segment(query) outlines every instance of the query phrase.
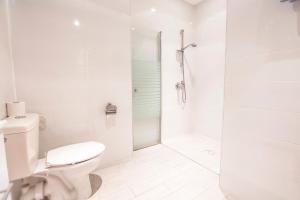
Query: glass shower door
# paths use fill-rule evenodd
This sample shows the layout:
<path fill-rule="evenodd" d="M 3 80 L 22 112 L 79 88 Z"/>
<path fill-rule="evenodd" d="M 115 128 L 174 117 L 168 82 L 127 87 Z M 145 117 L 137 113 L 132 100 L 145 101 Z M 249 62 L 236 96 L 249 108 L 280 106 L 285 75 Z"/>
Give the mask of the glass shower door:
<path fill-rule="evenodd" d="M 161 115 L 161 33 L 135 30 L 132 33 L 132 66 L 133 88 L 133 130 L 134 150 L 136 150 L 151 146 L 160 143 L 161 139 L 160 127 Z"/>

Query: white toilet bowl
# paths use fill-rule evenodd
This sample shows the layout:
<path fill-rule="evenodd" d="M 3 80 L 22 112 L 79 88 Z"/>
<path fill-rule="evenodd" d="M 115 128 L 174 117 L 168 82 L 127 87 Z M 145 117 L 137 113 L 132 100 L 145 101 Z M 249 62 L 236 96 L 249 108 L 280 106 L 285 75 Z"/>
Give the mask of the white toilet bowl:
<path fill-rule="evenodd" d="M 0 129 L 4 134 L 5 140 L 5 147 L 7 160 L 8 172 L 10 181 L 22 179 L 29 179 L 33 177 L 39 177 L 47 181 L 44 181 L 37 183 L 37 187 L 28 187 L 28 191 L 24 191 L 23 200 L 32 199 L 33 193 L 37 193 L 37 196 L 50 195 L 52 200 L 84 200 L 89 198 L 92 192 L 89 178 L 89 174 L 95 170 L 98 166 L 105 148 L 103 144 L 96 142 L 86 142 L 64 146 L 48 151 L 46 157 L 42 159 L 38 159 L 39 147 L 39 116 L 36 114 L 25 114 L 27 115 L 17 118 L 11 117 L 6 119 L 7 123 Z"/>
<path fill-rule="evenodd" d="M 89 176 L 98 166 L 105 148 L 103 144 L 95 142 L 85 142 L 61 147 L 56 149 L 50 150 L 47 154 L 46 158 L 40 160 L 37 168 L 32 176 L 45 178 L 47 181 L 46 192 L 53 196 L 54 195 L 61 196 L 61 193 L 66 193 L 63 198 L 65 200 L 72 199 L 76 199 L 81 200 L 88 199 L 92 193 Z M 61 184 L 57 184 L 58 180 Z"/>

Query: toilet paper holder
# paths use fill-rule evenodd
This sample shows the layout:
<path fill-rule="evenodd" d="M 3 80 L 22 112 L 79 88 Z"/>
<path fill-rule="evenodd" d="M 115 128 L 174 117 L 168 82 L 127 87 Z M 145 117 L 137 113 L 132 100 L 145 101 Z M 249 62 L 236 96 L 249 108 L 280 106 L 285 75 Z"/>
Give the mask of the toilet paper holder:
<path fill-rule="evenodd" d="M 105 108 L 105 114 L 108 115 L 117 114 L 117 106 L 112 104 L 113 103 L 108 103 Z"/>

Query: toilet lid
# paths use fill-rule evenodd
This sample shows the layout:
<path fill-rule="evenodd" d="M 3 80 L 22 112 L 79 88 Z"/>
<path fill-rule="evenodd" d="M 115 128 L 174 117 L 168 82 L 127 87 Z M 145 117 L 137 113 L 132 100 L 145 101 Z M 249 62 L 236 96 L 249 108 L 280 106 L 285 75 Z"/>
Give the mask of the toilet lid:
<path fill-rule="evenodd" d="M 82 162 L 89 160 L 98 156 L 105 150 L 105 146 L 103 144 L 96 142 L 83 142 L 85 143 L 81 143 L 69 145 L 61 147 L 48 151 L 46 158 L 46 161 L 47 167 L 54 167 L 59 166 L 70 165 Z"/>

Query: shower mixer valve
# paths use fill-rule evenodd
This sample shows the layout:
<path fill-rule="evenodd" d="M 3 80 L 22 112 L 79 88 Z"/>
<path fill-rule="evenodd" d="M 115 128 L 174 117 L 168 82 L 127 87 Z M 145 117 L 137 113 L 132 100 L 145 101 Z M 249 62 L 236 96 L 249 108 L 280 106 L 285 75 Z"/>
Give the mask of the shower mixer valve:
<path fill-rule="evenodd" d="M 177 82 L 175 86 L 177 90 L 182 89 L 186 88 L 185 87 L 185 84 L 182 80 L 181 82 Z"/>

